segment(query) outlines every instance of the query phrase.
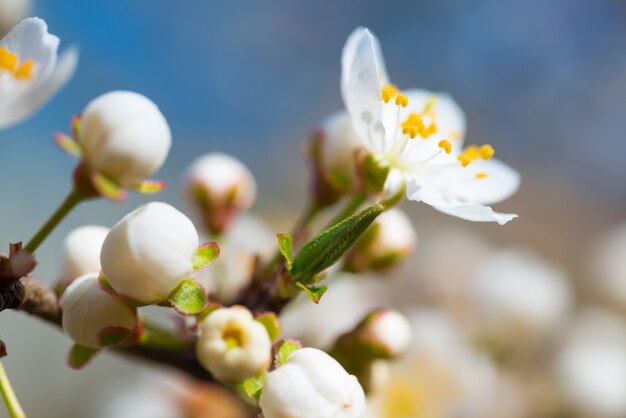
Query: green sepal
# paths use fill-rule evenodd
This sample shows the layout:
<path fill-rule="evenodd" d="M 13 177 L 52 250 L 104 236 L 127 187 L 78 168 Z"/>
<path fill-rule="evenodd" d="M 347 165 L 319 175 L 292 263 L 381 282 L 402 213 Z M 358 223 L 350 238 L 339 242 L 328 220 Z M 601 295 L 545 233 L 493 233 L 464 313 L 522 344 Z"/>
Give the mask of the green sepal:
<path fill-rule="evenodd" d="M 258 315 L 255 319 L 263 325 L 266 329 L 270 338 L 273 343 L 277 341 L 280 337 L 281 333 L 281 327 L 278 318 L 275 313 L 271 312 L 265 312 Z"/>
<path fill-rule="evenodd" d="M 302 347 L 301 343 L 297 340 L 293 339 L 288 339 L 280 342 L 275 346 L 274 363 L 274 367 L 277 368 L 285 364 L 289 359 L 293 353 Z"/>
<path fill-rule="evenodd" d="M 279 233 L 277 236 L 278 245 L 280 253 L 282 254 L 286 261 L 288 270 L 291 270 L 293 258 L 293 239 L 290 234 Z"/>
<path fill-rule="evenodd" d="M 268 373 L 264 372 L 258 376 L 246 379 L 240 386 L 244 394 L 249 397 L 252 401 L 258 402 L 261 396 L 261 395 L 267 375 Z"/>
<path fill-rule="evenodd" d="M 174 308 L 179 312 L 185 315 L 195 315 L 202 311 L 207 305 L 207 294 L 203 287 L 197 282 L 187 278 L 180 283 L 169 297 L 169 301 Z"/>
<path fill-rule="evenodd" d="M 196 271 L 206 267 L 213 263 L 219 256 L 220 250 L 218 244 L 214 242 L 211 242 L 200 245 L 195 253 L 192 261 L 193 265 L 193 270 Z"/>
<path fill-rule="evenodd" d="M 362 186 L 367 193 L 377 194 L 382 192 L 384 188 L 385 182 L 390 171 L 390 167 L 386 164 L 381 163 L 374 155 L 369 153 L 363 157 L 359 165 L 359 170 L 361 178 Z"/>
<path fill-rule="evenodd" d="M 96 172 L 91 173 L 91 181 L 94 188 L 95 188 L 99 195 L 113 201 L 121 201 L 125 199 L 127 194 L 126 190 L 102 173 Z"/>
<path fill-rule="evenodd" d="M 223 308 L 223 305 L 216 303 L 209 303 L 206 308 L 205 308 L 198 314 L 197 318 L 198 322 L 201 322 L 208 316 L 213 312 L 218 309 Z"/>
<path fill-rule="evenodd" d="M 109 347 L 116 346 L 120 344 L 133 335 L 133 331 L 129 329 L 121 327 L 107 327 L 98 332 L 98 339 L 103 346 Z"/>
<path fill-rule="evenodd" d="M 165 181 L 155 180 L 145 180 L 140 183 L 134 186 L 134 189 L 138 192 L 142 194 L 148 194 L 146 195 L 156 194 L 160 192 L 165 189 L 166 185 Z"/>
<path fill-rule="evenodd" d="M 298 282 L 296 286 L 305 292 L 311 301 L 315 303 L 315 304 L 319 304 L 322 297 L 329 287 L 325 286 L 321 286 L 317 287 L 311 286 L 307 286 L 303 284 Z"/>
<path fill-rule="evenodd" d="M 70 350 L 68 358 L 68 364 L 71 368 L 76 369 L 80 369 L 84 367 L 100 350 L 95 348 L 86 347 L 78 344 L 74 344 Z"/>
<path fill-rule="evenodd" d="M 55 133 L 53 136 L 54 141 L 58 147 L 68 154 L 75 157 L 79 157 L 79 158 L 83 156 L 83 150 L 81 146 L 74 139 L 69 136 L 62 133 Z"/>
<path fill-rule="evenodd" d="M 354 215 L 347 218 L 317 235 L 304 245 L 297 253 L 292 263 L 291 275 L 295 281 L 307 284 L 314 281 L 316 275 L 334 264 L 349 251 L 359 238 L 386 208 L 380 204 L 374 204 Z"/>

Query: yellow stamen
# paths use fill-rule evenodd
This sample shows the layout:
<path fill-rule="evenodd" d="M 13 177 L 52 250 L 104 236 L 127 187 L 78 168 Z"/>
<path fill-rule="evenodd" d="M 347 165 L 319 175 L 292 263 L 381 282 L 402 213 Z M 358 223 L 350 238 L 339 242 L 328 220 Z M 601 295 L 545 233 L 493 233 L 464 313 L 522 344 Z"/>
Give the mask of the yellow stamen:
<path fill-rule="evenodd" d="M 10 72 L 14 72 L 17 65 L 18 60 L 18 56 L 9 51 L 4 48 L 0 47 L 0 69 L 2 69 Z"/>
<path fill-rule="evenodd" d="M 24 62 L 14 73 L 17 78 L 21 79 L 28 80 L 32 78 L 32 76 L 34 65 L 34 61 L 29 59 Z"/>
<path fill-rule="evenodd" d="M 423 137 L 421 138 L 426 138 L 431 135 L 437 132 L 437 128 L 436 124 L 432 123 L 427 127 L 429 128 L 423 129 L 421 130 L 420 135 Z"/>
<path fill-rule="evenodd" d="M 398 93 L 398 88 L 391 84 L 386 84 L 388 85 L 383 86 L 381 92 L 381 97 L 384 102 L 387 103 Z"/>
<path fill-rule="evenodd" d="M 475 145 L 470 145 L 463 150 L 463 154 L 467 156 L 471 161 L 476 160 L 479 156 L 479 148 Z"/>
<path fill-rule="evenodd" d="M 408 100 L 407 96 L 401 93 L 398 93 L 395 102 L 396 105 L 401 106 L 405 108 L 408 104 Z"/>
<path fill-rule="evenodd" d="M 422 115 L 426 115 L 426 114 L 430 113 L 433 107 L 436 103 L 437 101 L 437 97 L 435 96 L 431 96 L 433 97 L 430 97 L 426 104 L 424 109 L 422 113 Z"/>
<path fill-rule="evenodd" d="M 493 156 L 495 152 L 492 146 L 487 144 L 482 146 L 481 146 L 478 152 L 479 152 L 480 156 L 484 161 L 488 160 Z"/>
<path fill-rule="evenodd" d="M 441 140 L 438 144 L 439 148 L 443 149 L 448 154 L 450 154 L 452 150 L 452 146 L 450 142 L 450 141 L 443 139 L 445 140 Z"/>
<path fill-rule="evenodd" d="M 457 157 L 457 158 L 461 163 L 463 167 L 466 167 L 471 163 L 472 159 L 470 158 L 465 154 L 462 154 Z"/>
<path fill-rule="evenodd" d="M 476 174 L 476 178 L 479 179 L 483 179 L 488 177 L 488 174 L 484 172 L 480 172 Z"/>

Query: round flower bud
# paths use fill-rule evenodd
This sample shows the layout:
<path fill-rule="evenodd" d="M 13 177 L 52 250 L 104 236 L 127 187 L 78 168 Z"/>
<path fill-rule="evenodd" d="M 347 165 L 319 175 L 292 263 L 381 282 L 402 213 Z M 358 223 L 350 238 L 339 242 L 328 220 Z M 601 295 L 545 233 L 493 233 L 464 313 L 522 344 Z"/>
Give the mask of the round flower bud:
<path fill-rule="evenodd" d="M 136 186 L 157 171 L 164 163 L 171 145 L 171 133 L 166 120 L 156 105 L 147 98 L 137 93 L 125 91 L 113 91 L 100 96 L 89 103 L 83 112 L 77 139 L 84 151 L 84 157 L 90 167 L 102 173 L 124 187 Z"/>
<path fill-rule="evenodd" d="M 354 334 L 360 343 L 373 347 L 385 357 L 395 357 L 404 353 L 409 347 L 411 340 L 411 326 L 407 319 L 400 313 L 393 310 L 379 309 L 370 313 L 355 330 Z"/>
<path fill-rule="evenodd" d="M 99 348 L 109 345 L 115 345 L 134 333 L 137 326 L 137 315 L 136 310 L 128 305 L 119 297 L 103 289 L 100 285 L 98 278 L 99 273 L 89 273 L 75 280 L 65 291 L 61 300 L 63 314 L 62 324 L 65 331 L 75 342 L 86 347 Z"/>
<path fill-rule="evenodd" d="M 267 369 L 271 360 L 272 343 L 264 326 L 255 320 L 247 308 L 240 306 L 219 309 L 209 314 L 200 324 L 200 334 L 196 347 L 196 354 L 201 363 L 216 379 L 226 383 L 236 383 L 260 374 Z"/>
<path fill-rule="evenodd" d="M 77 228 L 70 232 L 65 239 L 61 247 L 60 268 L 60 272 L 59 279 L 64 282 L 70 282 L 79 277 L 89 273 L 99 273 L 101 269 L 100 262 L 100 254 L 103 243 L 109 231 L 107 227 L 92 225 Z"/>
<path fill-rule="evenodd" d="M 213 233 L 220 233 L 229 227 L 233 219 L 239 214 L 248 210 L 253 205 L 256 195 L 256 184 L 253 176 L 246 166 L 234 157 L 221 153 L 212 153 L 203 156 L 194 161 L 187 172 L 184 185 L 185 193 L 191 205 L 197 209 L 206 227 Z"/>
<path fill-rule="evenodd" d="M 366 409 L 364 392 L 356 377 L 347 373 L 338 362 L 323 351 L 313 348 L 304 348 L 294 352 L 287 362 L 282 366 L 267 375 L 260 401 L 260 406 L 265 418 L 304 417 L 360 418 L 365 416 Z"/>
<path fill-rule="evenodd" d="M 168 204 L 159 202 L 151 202 L 138 208 L 126 216 L 113 227 L 104 242 L 101 254 L 102 269 L 112 287 L 121 294 L 144 304 L 150 304 L 166 300 L 181 281 L 188 278 L 193 270 L 192 260 L 199 245 L 198 234 L 192 222 L 182 213 Z"/>
<path fill-rule="evenodd" d="M 4 36 L 8 32 L 23 19 L 27 17 L 32 7 L 32 0 L 0 0 L 0 38 Z"/>
<path fill-rule="evenodd" d="M 417 235 L 411 222 L 401 209 L 394 208 L 385 212 L 378 217 L 370 228 L 357 242 L 346 258 L 345 269 L 351 272 L 361 272 L 370 270 L 385 271 L 390 269 L 405 261 L 415 248 L 417 243 Z"/>

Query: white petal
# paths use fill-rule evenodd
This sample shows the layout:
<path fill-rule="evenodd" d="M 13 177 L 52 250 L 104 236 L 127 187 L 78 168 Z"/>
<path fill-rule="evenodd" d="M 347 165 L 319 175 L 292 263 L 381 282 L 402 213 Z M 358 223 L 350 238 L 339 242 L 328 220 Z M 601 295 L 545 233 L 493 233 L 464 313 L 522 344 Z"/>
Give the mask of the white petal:
<path fill-rule="evenodd" d="M 384 80 L 384 66 L 378 42 L 368 29 L 358 27 L 349 37 L 343 50 L 342 57 L 342 73 L 341 86 L 343 99 L 352 119 L 355 129 L 361 138 L 368 138 L 368 124 L 373 128 L 377 122 L 382 122 L 382 106 L 381 91 Z"/>

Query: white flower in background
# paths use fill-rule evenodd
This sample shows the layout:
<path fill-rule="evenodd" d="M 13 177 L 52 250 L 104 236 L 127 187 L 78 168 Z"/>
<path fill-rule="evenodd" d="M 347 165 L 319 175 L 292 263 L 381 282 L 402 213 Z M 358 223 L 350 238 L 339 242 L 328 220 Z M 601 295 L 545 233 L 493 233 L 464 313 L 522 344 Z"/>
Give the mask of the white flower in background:
<path fill-rule="evenodd" d="M 304 348 L 294 352 L 287 362 L 282 366 L 268 374 L 260 400 L 260 406 L 265 418 L 303 417 L 312 418 L 356 418 L 365 417 L 366 409 L 364 392 L 356 377 L 348 374 L 337 361 L 321 350 L 310 348 Z"/>
<path fill-rule="evenodd" d="M 411 326 L 407 319 L 400 313 L 394 310 L 382 309 L 379 309 L 369 314 L 355 331 L 355 336 L 362 342 L 376 346 L 385 351 L 386 355 L 390 357 L 395 357 L 405 353 L 409 347 L 411 340 Z"/>
<path fill-rule="evenodd" d="M 359 240 L 345 258 L 345 268 L 352 272 L 361 272 L 369 270 L 386 271 L 405 261 L 415 248 L 417 244 L 417 235 L 412 223 L 403 211 L 397 208 L 392 208 L 377 217 L 373 224 Z"/>
<path fill-rule="evenodd" d="M 199 245 L 198 234 L 192 222 L 182 213 L 168 204 L 159 202 L 151 202 L 138 208 L 121 219 L 111 230 L 104 242 L 101 254 L 102 269 L 111 286 L 118 292 L 141 303 L 149 304 L 165 301 L 181 281 L 189 278 L 193 270 L 192 260 Z"/>
<path fill-rule="evenodd" d="M 626 325 L 622 319 L 611 314 L 597 310 L 591 310 L 584 313 L 566 339 L 557 358 L 557 373 L 566 398 L 584 416 L 608 418 L 620 418 L 626 416 Z"/>
<path fill-rule="evenodd" d="M 196 345 L 196 353 L 199 360 L 206 369 L 212 373 L 215 378 L 223 382 L 236 383 L 260 374 L 267 369 L 271 361 L 272 349 L 272 343 L 265 327 L 259 322 L 255 320 L 247 308 L 240 306 L 234 306 L 229 308 L 221 308 L 209 314 L 199 325 L 200 335 Z"/>
<path fill-rule="evenodd" d="M 365 147 L 371 151 L 380 164 L 391 168 L 385 188 L 395 190 L 404 182 L 407 186 L 407 199 L 424 202 L 447 214 L 474 221 L 495 221 L 503 225 L 517 215 L 496 213 L 486 205 L 499 202 L 507 198 L 517 190 L 520 181 L 517 172 L 501 162 L 492 159 L 495 150 L 489 145 L 462 147 L 465 131 L 465 116 L 458 106 L 447 94 L 437 94 L 422 90 L 401 91 L 389 83 L 378 41 L 366 28 L 358 28 L 349 37 L 344 48 L 342 58 L 342 95 L 354 129 Z"/>
<path fill-rule="evenodd" d="M 155 103 L 140 94 L 127 91 L 113 91 L 97 97 L 88 104 L 83 112 L 76 140 L 83 149 L 83 156 L 91 168 L 105 175 L 123 187 L 135 187 L 153 174 L 163 165 L 171 147 L 171 132 L 166 120 Z"/>
<path fill-rule="evenodd" d="M 63 281 L 71 281 L 88 273 L 99 273 L 101 269 L 100 262 L 100 255 L 103 243 L 110 230 L 107 227 L 92 225 L 80 227 L 75 229 L 68 234 L 63 243 L 61 249 L 59 278 Z"/>
<path fill-rule="evenodd" d="M 73 74 L 78 60 L 78 52 L 72 48 L 57 59 L 57 50 L 60 42 L 59 38 L 48 33 L 47 24 L 40 18 L 27 18 L 12 29 L 5 37 L 0 40 L 0 129 L 4 129 L 14 125 L 32 115 L 62 87 L 66 84 Z"/>
<path fill-rule="evenodd" d="M 601 294 L 607 298 L 626 306 L 626 223 L 612 228 L 610 233 L 607 234 L 597 242 L 591 252 L 591 258 L 588 267 L 588 271 L 591 281 L 592 290 Z"/>
<path fill-rule="evenodd" d="M 124 336 L 129 336 L 136 331 L 137 323 L 137 316 L 136 309 L 129 306 L 117 296 L 103 289 L 100 285 L 98 278 L 99 273 L 89 273 L 75 280 L 64 292 L 61 303 L 63 312 L 63 329 L 75 342 L 86 347 L 99 348 L 105 346 L 102 339 L 109 332 Z"/>
<path fill-rule="evenodd" d="M 210 268 L 200 270 L 194 273 L 193 277 L 198 280 L 211 296 L 221 303 L 231 303 L 238 295 L 240 290 L 246 287 L 252 278 L 257 261 L 266 262 L 273 256 L 276 248 L 276 236 L 258 219 L 249 215 L 243 215 L 235 220 L 231 226 L 220 239 L 220 256 Z"/>
<path fill-rule="evenodd" d="M 0 0 L 0 37 L 5 35 L 16 25 L 23 19 L 28 16 L 32 8 L 32 0 Z"/>
<path fill-rule="evenodd" d="M 495 252 L 484 260 L 474 273 L 472 296 L 474 303 L 474 311 L 478 313 L 482 327 L 503 337 L 526 338 L 530 335 L 551 333 L 563 325 L 572 307 L 572 293 L 566 276 L 557 268 L 548 264 L 538 256 L 530 252 L 518 250 L 504 250 Z"/>
<path fill-rule="evenodd" d="M 256 184 L 253 176 L 246 166 L 236 158 L 222 153 L 210 153 L 195 160 L 187 171 L 184 184 L 184 191 L 192 207 L 197 210 L 206 227 L 213 233 L 220 233 L 227 229 L 236 216 L 250 209 L 256 198 Z"/>
<path fill-rule="evenodd" d="M 385 387 L 373 393 L 368 404 L 368 416 L 374 418 L 428 418 L 432 417 L 451 418 L 463 416 L 469 418 L 482 418 L 486 416 L 485 410 L 493 400 L 496 387 L 496 371 L 494 365 L 470 347 L 454 324 L 446 317 L 436 311 L 423 310 L 408 316 L 412 326 L 412 347 L 401 361 L 390 363 L 389 382 Z"/>

